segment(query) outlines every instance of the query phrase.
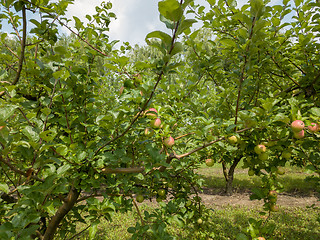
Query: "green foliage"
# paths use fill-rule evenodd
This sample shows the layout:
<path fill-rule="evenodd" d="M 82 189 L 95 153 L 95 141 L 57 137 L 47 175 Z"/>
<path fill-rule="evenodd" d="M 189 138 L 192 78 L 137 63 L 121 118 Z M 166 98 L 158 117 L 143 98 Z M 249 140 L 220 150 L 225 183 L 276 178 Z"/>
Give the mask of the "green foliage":
<path fill-rule="evenodd" d="M 1 238 L 18 237 L 52 239 L 56 236 L 63 238 L 75 236 L 77 223 L 81 222 L 89 228 L 89 239 L 94 239 L 101 219 L 111 220 L 114 212 L 127 212 L 138 207 L 133 197 L 136 193 L 159 201 L 159 208 L 139 214 L 140 221 L 128 229 L 134 239 L 174 239 L 168 228 L 172 224 L 183 228 L 190 226 L 198 239 L 212 237 L 208 220 L 210 215 L 198 195 L 204 183 L 195 170 L 209 157 L 223 164 L 226 180 L 232 179 L 234 167 L 242 160 L 244 167 L 254 171 L 263 180 L 260 188 L 254 191 L 252 198 L 264 199 L 264 210 L 269 213 L 275 208 L 268 195 L 269 191 L 283 188 L 278 180 L 278 168 L 287 164 L 302 166 L 319 175 L 319 133 L 305 129 L 304 138 L 296 139 L 290 128 L 290 122 L 299 118 L 308 125 L 319 121 L 319 40 L 316 16 L 320 4 L 309 1 L 296 1 L 294 6 L 267 6 L 265 1 L 253 0 L 239 9 L 234 1 L 220 1 L 207 10 L 191 1 L 164 0 L 158 3 L 160 19 L 172 33 L 153 31 L 146 36 L 147 48 L 134 49 L 126 42 L 118 49 L 108 39 L 108 27 L 115 14 L 110 11 L 112 4 L 103 2 L 92 16 L 87 15 L 88 23 L 83 23 L 77 16 L 66 20 L 65 12 L 71 1 L 9 1 L 1 2 L 1 21 L 8 21 L 15 33 L 14 39 L 1 33 L 0 112 L 0 168 L 3 173 L 0 178 L 1 203 L 0 208 Z M 271 223 L 266 229 L 261 221 L 252 218 L 246 231 L 238 238 L 253 238 L 261 234 L 272 235 L 274 228 Z M 162 126 L 153 130 L 154 134 L 148 137 L 143 133 L 153 119 L 146 111 L 155 107 Z M 255 145 L 266 144 L 267 150 L 263 158 L 254 151 Z M 169 149 L 163 144 L 168 135 L 175 137 L 175 144 Z M 60 36 L 59 25 L 67 27 L 73 36 Z M 190 29 L 196 21 L 203 22 L 203 28 L 196 30 Z M 225 140 L 233 134 L 238 139 L 236 144 L 231 144 Z M 288 23 L 284 21 L 284 17 L 293 11 L 297 12 Z M 196 19 L 186 19 L 186 13 L 196 13 Z M 283 152 L 289 152 L 291 157 L 284 157 Z M 30 30 L 26 25 L 27 20 L 32 24 Z M 33 11 L 34 15 L 26 15 L 26 11 Z M 75 30 L 69 27 L 70 22 L 74 23 Z M 137 51 L 136 59 L 129 58 Z M 166 194 L 158 193 L 161 188 Z"/>

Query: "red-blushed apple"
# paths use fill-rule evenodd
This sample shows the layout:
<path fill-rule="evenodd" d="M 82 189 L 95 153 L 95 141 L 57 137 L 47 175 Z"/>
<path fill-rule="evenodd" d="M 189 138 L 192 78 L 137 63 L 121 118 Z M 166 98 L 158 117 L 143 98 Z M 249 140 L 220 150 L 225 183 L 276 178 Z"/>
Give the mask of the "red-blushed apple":
<path fill-rule="evenodd" d="M 315 123 L 311 123 L 308 127 L 309 131 L 313 132 L 314 133 L 319 131 L 320 129 L 320 128 L 319 124 Z"/>
<path fill-rule="evenodd" d="M 257 240 L 267 240 L 263 237 L 258 237 Z"/>
<path fill-rule="evenodd" d="M 160 128 L 161 124 L 161 120 L 158 118 L 155 119 L 150 122 L 151 127 L 155 129 L 156 129 Z"/>
<path fill-rule="evenodd" d="M 276 172 L 278 173 L 276 174 L 283 175 L 285 174 L 285 169 L 282 167 L 278 167 Z"/>
<path fill-rule="evenodd" d="M 174 138 L 170 136 L 171 137 L 169 137 L 164 140 L 164 144 L 167 148 L 171 148 L 174 144 Z"/>
<path fill-rule="evenodd" d="M 256 154 L 260 154 L 265 153 L 267 149 L 265 145 L 261 144 L 256 146 L 255 145 L 254 150 Z"/>
<path fill-rule="evenodd" d="M 206 159 L 205 162 L 208 167 L 211 167 L 215 164 L 214 163 L 213 159 Z"/>
<path fill-rule="evenodd" d="M 235 136 L 231 136 L 228 138 L 228 142 L 231 144 L 236 144 L 238 142 L 238 138 Z"/>
<path fill-rule="evenodd" d="M 4 126 L 0 126 L 0 131 L 6 127 Z"/>
<path fill-rule="evenodd" d="M 302 130 L 298 132 L 294 132 L 293 135 L 296 139 L 300 139 L 304 138 L 304 130 Z"/>
<path fill-rule="evenodd" d="M 144 196 L 139 194 L 139 195 L 136 196 L 136 201 L 140 203 L 142 203 L 144 200 Z"/>
<path fill-rule="evenodd" d="M 148 127 L 146 128 L 145 128 L 144 132 L 145 136 L 149 137 L 153 136 L 154 132 L 152 128 Z"/>
<path fill-rule="evenodd" d="M 270 190 L 272 191 L 269 191 L 268 197 L 270 202 L 272 203 L 276 203 L 278 194 L 275 190 Z"/>
<path fill-rule="evenodd" d="M 270 207 L 270 211 L 274 212 L 278 212 L 279 211 L 279 207 L 275 204 L 271 204 Z"/>
<path fill-rule="evenodd" d="M 145 113 L 145 115 L 149 118 L 157 118 L 158 112 L 155 108 L 152 108 L 148 109 Z"/>
<path fill-rule="evenodd" d="M 264 153 L 259 154 L 258 158 L 263 161 L 267 160 L 268 158 L 268 154 L 264 152 Z"/>
<path fill-rule="evenodd" d="M 304 129 L 305 125 L 303 121 L 299 120 L 296 120 L 291 123 L 291 127 L 294 132 L 299 132 Z"/>

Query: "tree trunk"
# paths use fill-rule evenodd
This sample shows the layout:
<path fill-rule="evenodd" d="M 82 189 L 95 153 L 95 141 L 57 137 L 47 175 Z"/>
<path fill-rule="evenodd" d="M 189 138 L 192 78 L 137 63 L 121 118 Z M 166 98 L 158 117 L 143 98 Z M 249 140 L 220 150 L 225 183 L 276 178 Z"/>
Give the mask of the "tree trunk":
<path fill-rule="evenodd" d="M 237 157 L 239 158 L 235 158 L 231 165 L 229 170 L 228 170 L 225 162 L 223 160 L 222 162 L 223 172 L 226 182 L 225 190 L 225 194 L 228 196 L 231 196 L 233 193 L 233 186 L 234 172 L 237 165 L 239 163 L 242 156 Z"/>
<path fill-rule="evenodd" d="M 57 229 L 60 223 L 70 210 L 72 209 L 76 202 L 79 196 L 81 191 L 76 189 L 73 186 L 70 190 L 68 195 L 63 204 L 57 211 L 55 215 L 54 215 L 49 223 L 44 235 L 43 240 L 50 240 L 54 239 L 54 236 Z"/>

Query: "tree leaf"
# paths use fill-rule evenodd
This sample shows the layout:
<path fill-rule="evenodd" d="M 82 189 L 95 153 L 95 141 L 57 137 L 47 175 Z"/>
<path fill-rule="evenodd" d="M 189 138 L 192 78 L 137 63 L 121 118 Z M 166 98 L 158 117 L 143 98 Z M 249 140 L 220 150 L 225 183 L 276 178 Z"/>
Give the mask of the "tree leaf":
<path fill-rule="evenodd" d="M 179 21 L 183 14 L 183 11 L 178 1 L 176 0 L 163 0 L 165 1 L 160 1 L 158 4 L 158 9 L 160 13 L 161 14 L 166 18 L 173 21 Z"/>
<path fill-rule="evenodd" d="M 4 183 L 0 183 L 0 191 L 2 191 L 6 193 L 9 193 L 9 189 L 8 185 Z"/>
<path fill-rule="evenodd" d="M 166 33 L 165 33 L 161 31 L 154 31 L 146 35 L 146 42 L 147 40 L 147 39 L 152 38 L 157 38 L 161 40 L 162 40 L 163 43 L 167 46 L 169 46 L 172 40 L 171 36 Z"/>
<path fill-rule="evenodd" d="M 11 116 L 12 116 L 16 108 L 18 108 L 18 106 L 12 105 L 6 105 L 5 107 L 1 106 L 0 111 L 0 122 L 4 122 L 5 121 Z"/>

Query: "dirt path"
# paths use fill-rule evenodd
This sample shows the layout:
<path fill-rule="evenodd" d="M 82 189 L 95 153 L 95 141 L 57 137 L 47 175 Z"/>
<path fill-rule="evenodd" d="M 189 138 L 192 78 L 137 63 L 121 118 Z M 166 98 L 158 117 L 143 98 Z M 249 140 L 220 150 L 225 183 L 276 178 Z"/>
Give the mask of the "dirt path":
<path fill-rule="evenodd" d="M 233 206 L 240 206 L 255 207 L 263 205 L 263 200 L 250 200 L 250 193 L 235 193 L 231 196 L 226 196 L 219 194 L 215 194 L 201 193 L 200 195 L 203 201 L 206 205 L 210 205 L 220 207 L 228 205 Z M 320 199 L 316 196 L 292 196 L 285 194 L 279 194 L 277 204 L 284 207 L 305 207 L 310 206 L 314 204 L 316 207 L 320 207 Z"/>

